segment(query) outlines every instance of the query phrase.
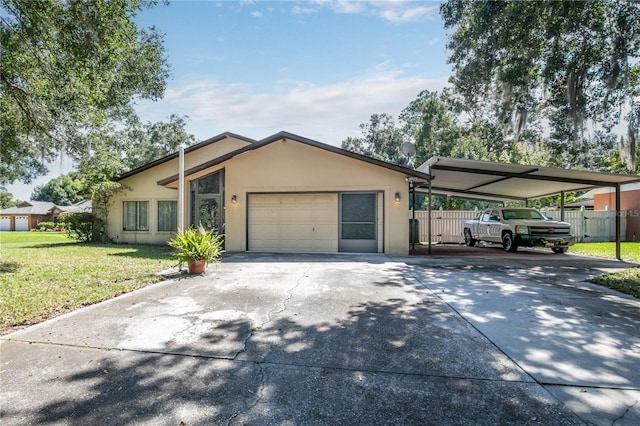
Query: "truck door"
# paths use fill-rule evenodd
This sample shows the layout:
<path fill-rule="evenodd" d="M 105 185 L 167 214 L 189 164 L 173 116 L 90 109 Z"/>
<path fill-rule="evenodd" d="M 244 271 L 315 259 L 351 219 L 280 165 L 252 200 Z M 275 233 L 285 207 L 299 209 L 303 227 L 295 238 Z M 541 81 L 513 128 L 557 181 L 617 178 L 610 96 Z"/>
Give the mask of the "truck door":
<path fill-rule="evenodd" d="M 487 229 L 488 235 L 488 240 L 495 242 L 501 242 L 502 238 L 501 234 L 502 232 L 502 226 L 500 214 L 498 210 L 495 209 L 490 212 L 489 216 Z"/>
<path fill-rule="evenodd" d="M 490 219 L 490 211 L 486 209 L 480 216 L 478 222 L 478 230 L 479 239 L 487 241 L 490 240 L 490 228 L 491 224 Z"/>

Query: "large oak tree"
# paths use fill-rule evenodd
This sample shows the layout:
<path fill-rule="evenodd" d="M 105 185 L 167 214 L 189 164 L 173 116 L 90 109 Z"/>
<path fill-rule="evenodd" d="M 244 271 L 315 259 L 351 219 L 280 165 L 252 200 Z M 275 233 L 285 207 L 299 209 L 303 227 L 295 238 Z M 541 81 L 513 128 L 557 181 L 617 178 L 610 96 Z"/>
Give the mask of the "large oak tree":
<path fill-rule="evenodd" d="M 455 73 L 451 80 L 467 105 L 490 105 L 500 124 L 513 127 L 516 137 L 526 125 L 531 115 L 546 117 L 552 131 L 550 137 L 560 152 L 582 143 L 584 130 L 590 125 L 606 131 L 625 121 L 628 129 L 621 145 L 621 153 L 626 156 L 628 170 L 636 170 L 636 143 L 640 124 L 640 4 L 636 1 L 618 0 L 560 1 L 541 0 L 535 1 L 449 0 L 440 7 L 446 28 L 452 30 L 448 44 Z"/>
<path fill-rule="evenodd" d="M 77 160 L 86 159 L 92 152 L 92 142 L 108 127 L 133 115 L 132 103 L 136 98 L 157 99 L 163 95 L 169 72 L 161 35 L 153 28 L 138 28 L 134 20 L 139 9 L 154 5 L 155 1 L 133 0 L 0 0 L 0 148 L 0 184 L 17 181 L 30 182 L 33 178 L 46 172 L 46 164 L 63 153 Z"/>

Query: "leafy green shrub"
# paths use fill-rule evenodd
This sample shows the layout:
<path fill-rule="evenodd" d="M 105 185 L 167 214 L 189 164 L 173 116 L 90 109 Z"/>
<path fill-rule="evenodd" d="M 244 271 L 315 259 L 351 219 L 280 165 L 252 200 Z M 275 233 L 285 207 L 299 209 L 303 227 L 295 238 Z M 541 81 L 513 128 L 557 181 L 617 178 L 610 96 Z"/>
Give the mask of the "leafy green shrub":
<path fill-rule="evenodd" d="M 56 225 L 52 222 L 47 222 L 43 221 L 38 223 L 37 228 L 40 231 L 50 231 L 54 229 Z"/>
<path fill-rule="evenodd" d="M 85 242 L 93 241 L 94 237 L 94 224 L 95 220 L 92 213 L 82 212 L 76 213 L 66 212 L 61 214 L 57 217 L 67 225 L 67 234 L 70 238 Z"/>
<path fill-rule="evenodd" d="M 183 263 L 188 263 L 193 260 L 205 260 L 208 262 L 218 262 L 223 252 L 223 235 L 214 235 L 212 231 L 205 231 L 203 226 L 189 228 L 184 231 L 179 231 L 174 238 L 167 243 L 177 251 L 172 253 L 171 257 L 178 260 L 180 268 Z"/>

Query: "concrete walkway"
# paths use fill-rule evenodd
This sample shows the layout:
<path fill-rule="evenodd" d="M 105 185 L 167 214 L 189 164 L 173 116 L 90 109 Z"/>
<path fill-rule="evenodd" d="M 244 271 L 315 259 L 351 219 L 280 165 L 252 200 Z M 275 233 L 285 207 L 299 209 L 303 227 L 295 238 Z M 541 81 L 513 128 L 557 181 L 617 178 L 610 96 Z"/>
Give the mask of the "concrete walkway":
<path fill-rule="evenodd" d="M 526 254 L 508 259 L 415 257 L 393 259 L 386 256 L 282 255 L 235 254 L 208 269 L 207 275 L 169 280 L 0 338 L 0 422 L 4 424 L 138 424 L 142 425 L 247 424 L 554 424 L 640 424 L 640 301 L 583 281 L 604 268 L 620 268 L 623 264 L 569 256 L 531 257 Z"/>

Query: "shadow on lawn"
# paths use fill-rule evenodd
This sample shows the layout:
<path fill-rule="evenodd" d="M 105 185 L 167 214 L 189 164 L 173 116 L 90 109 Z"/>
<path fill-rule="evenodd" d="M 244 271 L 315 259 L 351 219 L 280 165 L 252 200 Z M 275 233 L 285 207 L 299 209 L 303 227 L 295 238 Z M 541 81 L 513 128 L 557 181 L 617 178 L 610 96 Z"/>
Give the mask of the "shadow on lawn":
<path fill-rule="evenodd" d="M 20 263 L 11 261 L 0 261 L 0 273 L 12 273 L 17 271 L 20 267 Z"/>
<path fill-rule="evenodd" d="M 160 260 L 167 259 L 171 253 L 171 248 L 166 245 L 125 244 L 102 243 L 69 241 L 70 242 L 58 242 L 49 244 L 45 243 L 41 243 L 30 245 L 25 245 L 11 250 L 30 249 L 71 248 L 80 247 L 90 249 L 96 249 L 102 251 L 106 251 L 106 256 L 115 256 L 137 258 L 156 259 Z"/>

